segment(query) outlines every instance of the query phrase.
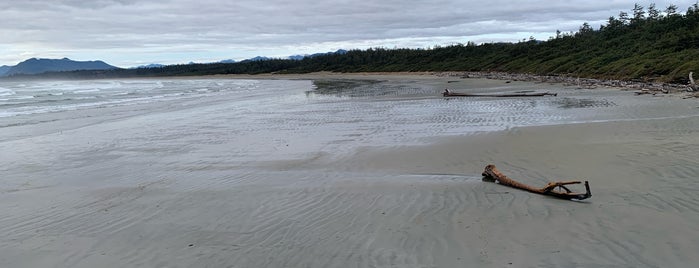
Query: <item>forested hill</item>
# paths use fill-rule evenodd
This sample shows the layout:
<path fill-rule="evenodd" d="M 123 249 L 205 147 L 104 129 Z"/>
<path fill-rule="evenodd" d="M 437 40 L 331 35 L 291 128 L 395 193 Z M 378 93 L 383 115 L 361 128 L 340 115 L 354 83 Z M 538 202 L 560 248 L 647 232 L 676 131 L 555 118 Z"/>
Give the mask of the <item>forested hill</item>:
<path fill-rule="evenodd" d="M 547 41 L 530 39 L 517 43 L 489 43 L 478 45 L 471 43 L 425 49 L 394 49 L 376 48 L 365 50 L 352 50 L 342 54 L 330 54 L 298 60 L 284 59 L 230 63 L 175 65 L 158 68 L 126 69 L 102 71 L 84 71 L 44 74 L 44 77 L 63 77 L 84 78 L 107 77 L 169 76 L 188 75 L 282 73 L 301 73 L 321 71 L 356 72 L 439 71 L 494 71 L 548 75 L 563 75 L 596 78 L 684 83 L 690 70 L 699 73 L 699 7 L 697 3 L 689 7 L 686 13 L 679 12 L 674 4 L 660 11 L 653 4 L 646 8 L 637 4 L 632 10 L 610 17 L 607 23 L 598 29 L 593 29 L 585 22 L 576 33 L 557 33 Z"/>

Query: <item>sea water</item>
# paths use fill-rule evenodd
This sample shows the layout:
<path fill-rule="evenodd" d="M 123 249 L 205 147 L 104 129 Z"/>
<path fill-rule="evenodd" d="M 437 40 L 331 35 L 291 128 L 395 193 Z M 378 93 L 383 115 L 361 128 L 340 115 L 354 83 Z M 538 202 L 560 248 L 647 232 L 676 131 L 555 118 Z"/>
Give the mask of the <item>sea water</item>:
<path fill-rule="evenodd" d="M 158 112 L 165 114 L 162 122 L 168 121 L 168 116 L 198 125 L 227 125 L 226 130 L 246 135 L 263 136 L 272 131 L 282 137 L 310 137 L 333 144 L 350 142 L 383 145 L 415 143 L 430 137 L 460 135 L 530 126 L 686 116 L 696 116 L 691 110 L 668 109 L 661 98 L 629 98 L 630 93 L 612 89 L 583 90 L 557 85 L 521 83 L 481 86 L 459 89 L 463 91 L 485 91 L 510 92 L 528 90 L 557 92 L 559 96 L 511 98 L 444 98 L 439 94 L 441 89 L 433 85 L 414 81 L 359 80 L 262 80 L 240 79 L 124 79 L 118 80 L 50 81 L 0 82 L 0 129 L 31 125 L 41 125 L 49 121 L 60 127 L 62 121 L 91 118 L 90 123 L 101 117 L 118 114 L 125 118 L 137 115 L 126 112 L 138 110 L 140 115 Z"/>
<path fill-rule="evenodd" d="M 87 81 L 46 81 L 4 82 L 0 83 L 0 117 L 9 117 L 18 115 L 46 113 L 122 105 L 132 105 L 160 101 L 164 101 L 208 95 L 213 92 L 224 90 L 233 91 L 251 87 L 252 81 L 238 80 L 224 82 L 215 80 L 174 80 L 170 81 L 164 80 L 91 80 Z"/>

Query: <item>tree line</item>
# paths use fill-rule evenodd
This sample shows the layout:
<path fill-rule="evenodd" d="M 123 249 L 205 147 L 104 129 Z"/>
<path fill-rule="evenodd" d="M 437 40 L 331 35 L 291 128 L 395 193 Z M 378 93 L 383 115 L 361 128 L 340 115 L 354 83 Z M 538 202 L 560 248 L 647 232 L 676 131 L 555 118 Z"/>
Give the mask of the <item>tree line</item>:
<path fill-rule="evenodd" d="M 279 59 L 225 63 L 173 65 L 157 68 L 122 69 L 102 71 L 79 71 L 43 74 L 42 77 L 63 78 L 100 78 L 178 76 L 225 74 L 301 73 L 322 71 L 345 72 L 473 71 L 491 71 L 548 75 L 563 75 L 596 78 L 683 83 L 687 82 L 687 75 L 690 71 L 699 72 L 699 4 L 695 3 L 684 13 L 680 13 L 677 6 L 671 5 L 660 11 L 653 3 L 646 8 L 636 3 L 629 13 L 622 11 L 616 16 L 609 17 L 608 21 L 598 29 L 593 29 L 588 23 L 584 23 L 577 32 L 565 33 L 558 32 L 548 40 L 542 42 L 533 38 L 515 43 L 486 43 L 478 45 L 471 42 L 446 46 L 420 49 L 396 48 L 372 48 L 364 50 L 351 50 L 344 53 L 326 54 L 299 60 Z"/>

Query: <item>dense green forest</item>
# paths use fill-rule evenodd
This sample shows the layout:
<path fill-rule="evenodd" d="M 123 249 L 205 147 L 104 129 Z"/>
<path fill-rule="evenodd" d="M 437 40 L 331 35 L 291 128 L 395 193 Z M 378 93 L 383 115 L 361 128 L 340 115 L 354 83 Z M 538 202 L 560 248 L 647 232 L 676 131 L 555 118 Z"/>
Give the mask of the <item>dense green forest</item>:
<path fill-rule="evenodd" d="M 562 75 L 595 78 L 685 83 L 690 71 L 699 72 L 699 5 L 695 4 L 689 7 L 685 13 L 679 12 L 677 6 L 672 5 L 660 10 L 654 5 L 644 7 L 637 4 L 628 12 L 620 12 L 617 17 L 612 16 L 597 30 L 585 22 L 577 32 L 563 33 L 558 32 L 548 40 L 540 41 L 532 38 L 516 43 L 488 43 L 477 45 L 471 42 L 449 46 L 420 49 L 397 49 L 375 48 L 364 50 L 351 50 L 344 54 L 337 53 L 305 58 L 301 60 L 278 59 L 232 63 L 173 65 L 160 68 L 123 69 L 107 71 L 81 71 L 47 74 L 42 77 L 95 78 L 199 75 L 224 74 L 299 73 L 322 71 L 349 72 L 447 71 L 492 71 L 546 75 Z"/>

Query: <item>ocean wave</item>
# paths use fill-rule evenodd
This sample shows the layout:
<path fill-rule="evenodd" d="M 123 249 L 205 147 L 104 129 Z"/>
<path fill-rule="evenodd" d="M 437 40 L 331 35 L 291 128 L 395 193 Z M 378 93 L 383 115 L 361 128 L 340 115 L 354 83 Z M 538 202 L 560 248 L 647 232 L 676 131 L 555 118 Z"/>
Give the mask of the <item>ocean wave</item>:
<path fill-rule="evenodd" d="M 60 112 L 99 107 L 144 104 L 154 102 L 202 96 L 224 92 L 229 88 L 241 89 L 250 86 L 250 82 L 238 83 L 232 83 L 218 82 L 214 85 L 223 84 L 223 86 L 209 86 L 210 83 L 182 83 L 168 81 L 164 82 L 160 81 L 156 82 L 147 81 L 145 82 L 111 83 L 99 85 L 95 88 L 88 84 L 63 83 L 39 84 L 27 84 L 20 90 L 31 95 L 14 95 L 10 98 L 0 98 L 0 106 L 3 110 L 0 114 L 0 118 L 22 115 Z M 231 84 L 235 87 L 225 87 Z M 74 85 L 78 88 L 70 88 Z"/>
<path fill-rule="evenodd" d="M 0 113 L 0 117 L 8 117 L 22 115 L 48 113 L 66 111 L 70 111 L 88 108 L 99 107 L 105 107 L 118 105 L 137 104 L 144 104 L 162 98 L 162 96 L 154 96 L 152 97 L 148 97 L 133 99 L 114 100 L 110 101 L 90 102 L 56 105 L 45 105 L 41 106 L 37 105 L 28 106 L 24 105 L 14 108 L 10 108 Z M 32 104 L 39 104 L 56 103 L 68 101 L 77 99 L 67 99 L 63 100 L 46 100 Z M 93 97 L 91 98 L 95 99 L 97 98 Z"/>
<path fill-rule="evenodd" d="M 9 96 L 16 95 L 16 92 L 10 89 L 2 87 L 0 87 L 0 96 Z"/>

